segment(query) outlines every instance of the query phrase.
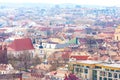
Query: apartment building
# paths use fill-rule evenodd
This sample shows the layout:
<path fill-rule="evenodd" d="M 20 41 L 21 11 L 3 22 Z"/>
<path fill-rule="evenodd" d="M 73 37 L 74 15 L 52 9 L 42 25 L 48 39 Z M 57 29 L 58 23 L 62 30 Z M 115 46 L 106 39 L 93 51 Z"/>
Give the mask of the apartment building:
<path fill-rule="evenodd" d="M 112 63 L 106 63 L 99 61 L 85 60 L 81 60 L 83 61 L 72 62 L 70 63 L 69 68 L 69 69 L 73 71 L 74 75 L 75 74 L 80 78 L 82 78 L 82 80 L 120 80 L 120 64 Z"/>

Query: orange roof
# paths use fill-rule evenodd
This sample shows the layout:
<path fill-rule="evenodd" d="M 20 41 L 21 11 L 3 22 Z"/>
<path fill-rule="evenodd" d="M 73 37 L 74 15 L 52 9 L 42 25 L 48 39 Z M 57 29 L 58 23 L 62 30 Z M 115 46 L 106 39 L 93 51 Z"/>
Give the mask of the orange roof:
<path fill-rule="evenodd" d="M 99 59 L 104 61 L 110 58 L 108 57 L 110 56 L 105 56 L 105 55 Z"/>
<path fill-rule="evenodd" d="M 34 49 L 32 42 L 30 38 L 25 38 L 21 39 L 16 39 L 9 45 L 7 46 L 10 48 L 12 48 L 10 49 L 16 51 L 29 50 Z"/>

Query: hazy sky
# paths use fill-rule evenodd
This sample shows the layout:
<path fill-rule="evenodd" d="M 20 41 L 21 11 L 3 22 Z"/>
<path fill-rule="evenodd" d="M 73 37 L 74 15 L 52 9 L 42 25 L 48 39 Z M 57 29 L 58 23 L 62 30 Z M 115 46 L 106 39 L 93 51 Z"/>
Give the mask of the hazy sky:
<path fill-rule="evenodd" d="M 7 3 L 5 2 L 10 3 L 24 3 L 28 2 L 33 3 L 50 3 L 54 4 L 63 3 L 70 3 L 81 4 L 85 5 L 83 4 L 94 5 L 100 5 L 113 6 L 120 6 L 120 0 L 0 0 L 0 2 L 2 2 Z"/>

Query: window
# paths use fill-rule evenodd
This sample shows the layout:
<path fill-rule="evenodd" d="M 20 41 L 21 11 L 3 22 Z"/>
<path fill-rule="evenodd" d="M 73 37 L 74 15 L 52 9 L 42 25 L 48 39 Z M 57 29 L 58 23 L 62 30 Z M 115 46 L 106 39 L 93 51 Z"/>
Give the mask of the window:
<path fill-rule="evenodd" d="M 113 72 L 114 72 L 114 70 L 110 70 Z"/>
<path fill-rule="evenodd" d="M 101 70 L 100 72 L 100 76 L 103 76 L 103 74 Z"/>
<path fill-rule="evenodd" d="M 94 70 L 93 69 L 92 74 L 93 79 L 91 80 L 97 80 L 97 72 L 98 71 Z"/>
<path fill-rule="evenodd" d="M 75 72 L 79 72 L 79 68 L 77 68 L 76 67 Z"/>
<path fill-rule="evenodd" d="M 95 68 L 100 69 L 102 68 L 98 66 L 94 66 L 96 67 Z"/>
<path fill-rule="evenodd" d="M 119 75 L 119 80 L 120 78 L 120 73 Z"/>
<path fill-rule="evenodd" d="M 109 72 L 108 75 L 108 77 L 112 77 L 112 73 Z"/>
<path fill-rule="evenodd" d="M 78 66 L 81 67 L 81 65 Z"/>
<path fill-rule="evenodd" d="M 100 71 L 100 76 L 107 76 L 107 73 L 103 71 Z"/>
<path fill-rule="evenodd" d="M 107 76 L 107 72 L 104 72 L 104 76 Z"/>
<path fill-rule="evenodd" d="M 87 74 L 88 73 L 88 69 L 85 69 L 85 73 Z"/>
<path fill-rule="evenodd" d="M 117 78 L 117 73 L 114 73 L 114 78 Z"/>
<path fill-rule="evenodd" d="M 102 79 L 105 80 L 107 80 L 107 78 Z"/>
<path fill-rule="evenodd" d="M 86 68 L 89 68 L 89 66 L 86 66 Z"/>
<path fill-rule="evenodd" d="M 116 72 L 120 72 L 120 70 L 116 70 Z"/>
<path fill-rule="evenodd" d="M 102 77 L 99 77 L 99 80 L 102 80 Z"/>
<path fill-rule="evenodd" d="M 105 69 L 105 71 L 109 71 L 109 69 Z"/>
<path fill-rule="evenodd" d="M 80 72 L 83 73 L 83 69 L 81 68 L 80 67 Z"/>
<path fill-rule="evenodd" d="M 108 80 L 112 80 L 110 77 Z"/>
<path fill-rule="evenodd" d="M 76 65 L 79 66 L 81 65 Z"/>

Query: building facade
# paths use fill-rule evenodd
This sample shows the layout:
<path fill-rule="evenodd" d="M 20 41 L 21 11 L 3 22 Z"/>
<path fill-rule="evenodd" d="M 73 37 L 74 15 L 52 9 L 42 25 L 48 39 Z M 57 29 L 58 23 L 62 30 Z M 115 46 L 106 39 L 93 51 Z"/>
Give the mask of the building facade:
<path fill-rule="evenodd" d="M 72 70 L 74 74 L 75 74 L 83 80 L 120 80 L 120 64 L 116 64 L 110 63 L 112 64 L 108 63 L 105 63 L 97 61 L 83 60 L 85 61 L 81 61 L 73 63 L 69 65 L 71 70 Z"/>

